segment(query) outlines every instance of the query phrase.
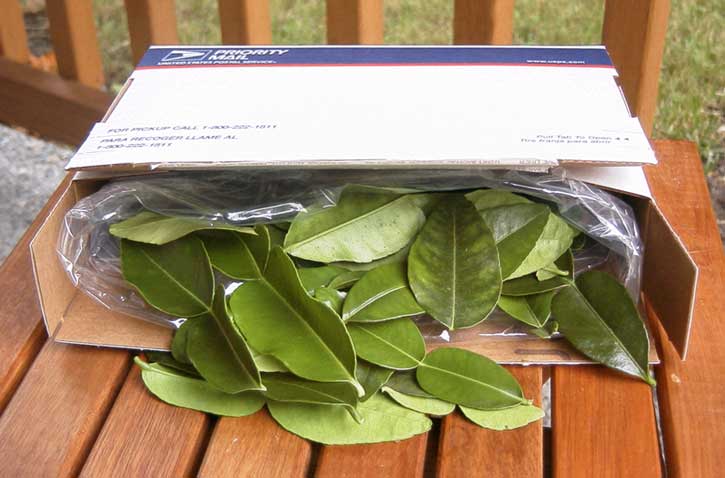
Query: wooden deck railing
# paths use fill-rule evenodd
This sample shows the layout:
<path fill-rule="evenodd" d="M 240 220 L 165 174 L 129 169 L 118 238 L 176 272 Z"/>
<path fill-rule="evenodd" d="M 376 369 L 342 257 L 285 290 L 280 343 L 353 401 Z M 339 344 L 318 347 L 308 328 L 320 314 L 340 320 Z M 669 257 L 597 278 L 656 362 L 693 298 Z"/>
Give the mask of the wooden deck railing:
<path fill-rule="evenodd" d="M 620 73 L 620 82 L 633 114 L 639 117 L 647 134 L 651 132 L 656 104 L 658 81 L 669 11 L 669 0 L 606 0 L 602 39 Z M 48 128 L 37 124 L 44 114 L 41 110 L 17 114 L 20 104 L 30 100 L 29 108 L 38 102 L 27 98 L 29 91 L 40 98 L 64 96 L 63 105 L 74 96 L 63 95 L 67 88 L 62 81 L 50 81 L 38 86 L 36 75 L 28 74 L 27 89 L 17 85 L 19 69 L 14 68 L 11 83 L 7 70 L 14 67 L 2 59 L 26 65 L 30 59 L 20 0 L 0 0 L 0 90 L 13 88 L 5 94 L 17 105 L 0 104 L 0 121 L 21 126 L 63 141 L 81 141 L 86 131 L 69 131 L 67 127 Z M 104 86 L 104 77 L 91 0 L 47 0 L 46 7 L 59 78 L 97 89 Z M 456 44 L 510 44 L 512 40 L 514 0 L 452 0 L 454 4 L 453 38 Z M 327 39 L 330 44 L 383 44 L 383 0 L 327 0 Z M 178 44 L 175 0 L 124 0 L 134 61 L 138 61 L 149 44 Z M 270 5 L 268 0 L 219 0 L 218 4 L 223 44 L 272 44 Z M 100 100 L 97 113 L 99 118 L 109 99 L 88 93 L 79 97 L 80 103 L 87 104 L 90 98 Z M 87 129 L 89 124 L 80 126 Z"/>

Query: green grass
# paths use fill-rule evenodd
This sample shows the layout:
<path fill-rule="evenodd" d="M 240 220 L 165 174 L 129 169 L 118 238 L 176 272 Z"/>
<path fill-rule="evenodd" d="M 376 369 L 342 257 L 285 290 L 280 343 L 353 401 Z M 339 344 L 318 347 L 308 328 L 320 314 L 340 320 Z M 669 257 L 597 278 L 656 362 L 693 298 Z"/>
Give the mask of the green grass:
<path fill-rule="evenodd" d="M 725 157 L 725 70 L 725 0 L 673 0 L 664 59 L 660 82 L 660 92 L 653 136 L 657 138 L 687 139 L 697 143 L 708 171 L 713 168 Z M 522 44 L 596 44 L 600 41 L 603 10 L 603 0 L 516 0 L 514 43 Z M 385 42 L 391 44 L 450 44 L 452 39 L 453 0 L 385 0 Z M 325 42 L 325 9 L 323 0 L 271 0 L 273 23 L 273 41 L 278 44 L 319 44 Z M 118 89 L 132 69 L 126 21 L 122 0 L 94 0 L 101 47 L 103 51 L 108 85 L 111 90 Z M 181 44 L 213 44 L 221 42 L 216 0 L 176 0 Z"/>

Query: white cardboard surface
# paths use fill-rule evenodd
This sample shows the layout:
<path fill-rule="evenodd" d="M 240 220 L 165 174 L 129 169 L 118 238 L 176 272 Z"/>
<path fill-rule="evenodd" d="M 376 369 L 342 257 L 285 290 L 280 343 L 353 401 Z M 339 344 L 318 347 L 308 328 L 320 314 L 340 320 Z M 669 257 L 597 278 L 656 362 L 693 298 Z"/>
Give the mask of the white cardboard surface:
<path fill-rule="evenodd" d="M 119 165 L 161 168 L 230 166 L 265 167 L 494 167 L 547 168 L 561 164 L 637 165 L 657 162 L 638 121 L 631 117 L 615 79 L 616 74 L 602 48 L 390 47 L 260 47 L 170 47 L 151 49 L 131 78 L 129 86 L 106 121 L 95 126 L 85 143 L 67 165 L 68 169 L 88 169 Z"/>

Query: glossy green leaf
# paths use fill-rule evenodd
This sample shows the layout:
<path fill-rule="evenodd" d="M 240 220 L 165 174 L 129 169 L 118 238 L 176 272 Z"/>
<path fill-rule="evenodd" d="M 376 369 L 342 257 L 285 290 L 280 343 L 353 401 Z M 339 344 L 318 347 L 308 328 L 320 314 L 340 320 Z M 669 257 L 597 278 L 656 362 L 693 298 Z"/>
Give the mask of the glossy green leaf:
<path fill-rule="evenodd" d="M 263 390 L 260 375 L 250 351 L 244 339 L 234 325 L 227 312 L 223 287 L 219 286 L 216 292 L 213 310 L 208 314 L 193 320 L 189 327 L 187 341 L 187 353 L 190 360 L 201 376 L 214 387 L 227 393 L 236 393 L 248 390 Z"/>
<path fill-rule="evenodd" d="M 502 310 L 516 319 L 526 324 L 536 328 L 541 328 L 546 324 L 551 314 L 551 304 L 554 293 L 553 291 L 538 294 L 526 296 L 500 296 L 498 305 Z"/>
<path fill-rule="evenodd" d="M 149 362 L 164 366 L 197 378 L 200 378 L 199 374 L 191 364 L 177 361 L 170 353 L 157 351 L 145 351 L 144 353 Z"/>
<path fill-rule="evenodd" d="M 362 423 L 358 423 L 341 407 L 332 406 L 269 401 L 268 406 L 271 415 L 283 428 L 303 438 L 328 445 L 356 444 L 403 440 L 430 430 L 432 423 L 425 415 L 402 407 L 378 393 L 357 407 L 362 419 Z"/>
<path fill-rule="evenodd" d="M 332 279 L 327 285 L 329 288 L 341 290 L 348 289 L 354 285 L 359 281 L 361 277 L 365 275 L 365 271 L 360 270 L 358 271 L 347 271 L 340 274 Z"/>
<path fill-rule="evenodd" d="M 264 394 L 268 399 L 283 402 L 290 402 L 335 405 L 346 407 L 356 420 L 361 419 L 356 409 L 358 402 L 357 390 L 350 383 L 334 382 L 316 382 L 302 379 L 290 374 L 277 373 L 264 376 L 264 384 L 267 390 Z"/>
<path fill-rule="evenodd" d="M 646 330 L 634 304 L 625 287 L 607 273 L 599 271 L 590 271 L 582 274 L 576 279 L 576 286 L 568 286 L 557 293 L 552 302 L 552 311 L 565 338 L 578 350 L 593 360 L 626 373 L 640 377 L 653 386 L 655 382 L 648 372 L 648 361 L 649 343 Z"/>
<path fill-rule="evenodd" d="M 407 268 L 404 263 L 391 263 L 368 272 L 351 288 L 344 302 L 342 317 L 344 321 L 359 322 L 376 322 L 419 315 L 425 312 L 415 299 L 408 285 Z"/>
<path fill-rule="evenodd" d="M 389 387 L 383 387 L 382 391 L 387 394 L 390 398 L 403 407 L 425 414 L 435 416 L 444 416 L 450 414 L 455 408 L 455 404 L 435 398 L 427 398 L 404 394 Z"/>
<path fill-rule="evenodd" d="M 536 279 L 540 281 L 544 281 L 558 276 L 561 277 L 567 277 L 571 278 L 569 271 L 561 269 L 554 263 L 553 263 L 535 272 Z"/>
<path fill-rule="evenodd" d="M 459 407 L 464 415 L 474 423 L 484 428 L 495 430 L 509 430 L 519 428 L 544 418 L 544 412 L 541 408 L 528 404 L 521 404 L 521 405 L 499 410 L 480 410 L 463 406 Z"/>
<path fill-rule="evenodd" d="M 222 416 L 240 417 L 255 413 L 263 407 L 265 402 L 261 394 L 252 391 L 235 394 L 228 394 L 214 388 L 205 381 L 187 376 L 181 373 L 157 364 L 147 364 L 136 357 L 135 362 L 142 370 L 142 379 L 149 391 L 163 401 L 172 405 L 196 410 Z"/>
<path fill-rule="evenodd" d="M 171 352 L 172 356 L 176 361 L 187 364 L 191 363 L 188 357 L 187 350 L 187 340 L 190 321 L 194 320 L 194 317 L 183 322 L 174 333 L 171 344 Z"/>
<path fill-rule="evenodd" d="M 247 234 L 254 234 L 252 227 L 235 226 L 225 223 L 214 222 L 189 218 L 164 216 L 150 211 L 143 211 L 129 219 L 110 225 L 109 232 L 116 237 L 149 244 L 163 245 L 197 231 L 213 229 L 229 230 Z"/>
<path fill-rule="evenodd" d="M 275 246 L 283 246 L 285 235 L 286 237 L 286 229 L 279 228 L 280 224 L 272 224 L 268 225 L 267 229 L 270 239 L 270 249 Z M 285 224 L 289 227 L 289 223 L 281 223 Z"/>
<path fill-rule="evenodd" d="M 501 409 L 528 402 L 524 399 L 522 389 L 514 377 L 505 369 L 486 357 L 466 350 L 453 348 L 440 348 L 428 354 L 417 369 L 416 374 L 418 382 L 423 389 L 437 398 L 461 405 L 481 409 Z"/>
<path fill-rule="evenodd" d="M 472 202 L 478 211 L 482 211 L 503 206 L 508 206 L 518 204 L 524 204 L 531 203 L 531 201 L 523 196 L 511 192 L 494 189 L 480 189 L 466 194 L 465 197 L 471 202 Z"/>
<path fill-rule="evenodd" d="M 408 274 L 411 288 L 417 301 L 431 316 L 451 329 L 470 327 L 484 320 L 495 307 L 501 288 L 501 273 L 497 250 L 492 235 L 471 203 L 462 196 L 449 196 L 439 204 L 430 216 L 411 249 L 408 261 Z"/>
<path fill-rule="evenodd" d="M 422 389 L 418 383 L 415 370 L 405 370 L 403 371 L 396 371 L 390 378 L 386 384 L 386 386 L 404 394 L 418 397 L 429 398 L 435 398 L 430 394 Z"/>
<path fill-rule="evenodd" d="M 579 233 L 556 214 L 550 213 L 548 217 L 544 228 L 537 240 L 535 246 L 513 272 L 505 276 L 507 279 L 521 277 L 545 267 L 553 262 L 570 248 L 574 237 Z"/>
<path fill-rule="evenodd" d="M 567 280 L 573 277 L 574 267 L 574 261 L 571 251 L 567 251 L 555 261 L 555 265 L 560 269 L 568 272 L 568 277 L 557 276 L 547 280 L 541 281 L 532 273 L 519 278 L 504 281 L 502 289 L 502 295 L 513 296 L 524 296 L 542 293 L 558 289 L 565 286 L 570 282 Z"/>
<path fill-rule="evenodd" d="M 362 395 L 363 391 L 355 379 L 355 352 L 349 335 L 340 317 L 326 305 L 309 296 L 301 284 L 293 262 L 278 246 L 272 250 L 264 280 L 245 282 L 234 291 L 230 300 L 230 306 L 235 323 L 253 348 L 261 354 L 271 355 L 279 360 L 294 374 L 310 380 L 325 382 L 352 382 Z"/>
<path fill-rule="evenodd" d="M 324 303 L 339 315 L 341 316 L 343 304 L 345 297 L 344 293 L 329 287 L 318 287 L 314 292 L 314 298 Z"/>
<path fill-rule="evenodd" d="M 392 254 L 368 263 L 340 262 L 335 262 L 331 264 L 342 268 L 352 272 L 364 272 L 372 270 L 387 264 L 403 262 L 407 261 L 408 256 L 412 242 L 411 242 L 402 249 Z"/>
<path fill-rule="evenodd" d="M 165 313 L 179 317 L 190 317 L 208 312 L 211 308 L 214 291 L 214 278 L 209 260 L 201 240 L 193 236 L 188 236 L 160 246 L 125 240 L 121 240 L 121 265 L 124 278 L 135 287 L 149 304 Z"/>
<path fill-rule="evenodd" d="M 270 249 L 270 237 L 266 226 L 259 225 L 254 228 L 256 235 L 241 234 L 233 231 L 211 231 L 201 236 L 213 267 L 231 278 L 242 280 L 250 280 L 259 279 L 265 269 Z"/>
<path fill-rule="evenodd" d="M 336 206 L 316 211 L 300 213 L 294 220 L 285 239 L 285 251 L 294 256 L 320 262 L 346 261 L 366 263 L 390 255 L 403 248 L 415 236 L 425 220 L 423 212 L 410 201 L 407 196 L 375 188 L 360 186 L 350 186 L 344 189 Z"/>
<path fill-rule="evenodd" d="M 319 287 L 327 286 L 333 279 L 341 274 L 346 272 L 345 270 L 336 266 L 326 265 L 326 266 L 298 268 L 299 277 L 306 291 L 311 294 Z"/>
<path fill-rule="evenodd" d="M 366 393 L 359 399 L 361 402 L 365 401 L 379 391 L 381 387 L 387 383 L 394 371 L 390 369 L 378 366 L 362 360 L 357 360 L 356 377 L 358 381 L 362 386 Z"/>
<path fill-rule="evenodd" d="M 424 340 L 418 328 L 412 320 L 407 318 L 377 323 L 352 323 L 348 325 L 348 330 L 353 341 L 357 355 L 363 359 L 380 366 L 397 370 L 410 369 L 416 367 L 425 355 L 425 345 Z"/>
<path fill-rule="evenodd" d="M 250 347 L 250 351 L 258 370 L 261 372 L 271 373 L 276 372 L 287 372 L 289 371 L 285 365 L 273 356 L 259 353 Z"/>

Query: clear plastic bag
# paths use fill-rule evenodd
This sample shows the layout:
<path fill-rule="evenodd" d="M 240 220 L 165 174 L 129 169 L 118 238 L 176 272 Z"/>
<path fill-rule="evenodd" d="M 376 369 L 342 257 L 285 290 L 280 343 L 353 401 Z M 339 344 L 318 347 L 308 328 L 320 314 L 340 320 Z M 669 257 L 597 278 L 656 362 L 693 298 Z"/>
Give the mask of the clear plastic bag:
<path fill-rule="evenodd" d="M 121 276 L 118 240 L 109 234 L 109 225 L 124 220 L 145 209 L 162 214 L 245 225 L 291 221 L 300 210 L 313 206 L 332 207 L 345 184 L 362 184 L 385 187 L 410 188 L 422 191 L 468 190 L 483 188 L 496 188 L 526 195 L 545 202 L 573 226 L 594 240 L 593 245 L 575 253 L 576 273 L 594 268 L 605 269 L 620 278 L 636 302 L 638 295 L 643 250 L 634 213 L 626 203 L 611 194 L 589 184 L 550 174 L 515 171 L 457 169 L 453 170 L 288 170 L 273 171 L 225 170 L 163 173 L 112 180 L 97 192 L 80 200 L 65 216 L 58 243 L 58 253 L 64 267 L 74 284 L 109 309 L 171 327 L 178 326 L 184 318 L 171 317 L 147 305 L 139 294 Z M 474 329 L 451 332 L 428 317 L 418 321 L 427 341 L 471 341 L 471 336 L 516 335 L 526 334 L 526 327 L 498 311 Z M 218 276 L 223 283 L 231 280 Z"/>

